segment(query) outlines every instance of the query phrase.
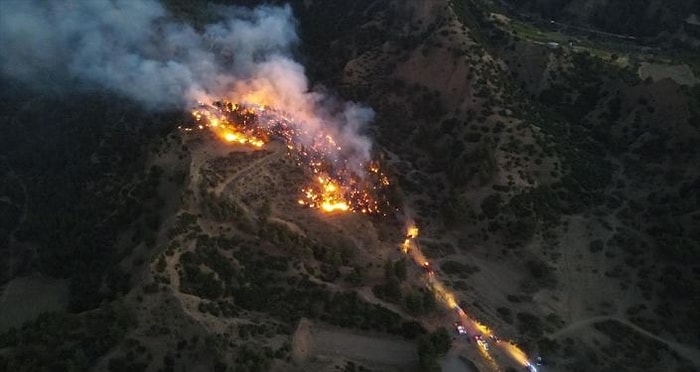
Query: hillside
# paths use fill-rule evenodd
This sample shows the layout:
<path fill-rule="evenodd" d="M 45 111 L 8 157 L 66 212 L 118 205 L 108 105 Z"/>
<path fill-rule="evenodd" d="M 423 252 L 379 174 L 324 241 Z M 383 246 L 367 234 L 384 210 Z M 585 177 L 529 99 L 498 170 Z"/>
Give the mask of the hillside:
<path fill-rule="evenodd" d="M 596 314 L 617 314 L 655 332 L 697 347 L 698 341 L 687 327 L 696 324 L 694 310 L 697 269 L 693 263 L 698 253 L 696 224 L 698 208 L 690 192 L 697 184 L 697 152 L 691 147 L 698 137 L 698 88 L 666 79 L 642 81 L 635 70 L 639 55 L 631 54 L 627 64 L 599 49 L 581 47 L 570 50 L 555 49 L 514 35 L 515 31 L 496 16 L 481 13 L 478 6 L 453 4 L 451 11 L 435 6 L 435 22 L 409 32 L 384 21 L 389 40 L 371 45 L 340 39 L 327 45 L 354 46 L 341 74 L 333 76 L 356 97 L 367 97 L 387 120 L 385 145 L 411 163 L 401 185 L 417 184 L 408 190 L 428 224 L 440 219 L 450 232 L 444 235 L 438 227 L 433 236 L 442 236 L 434 255 L 448 262 L 478 263 L 481 272 L 465 277 L 458 274 L 450 277 L 456 285 L 478 291 L 488 283 L 488 293 L 468 294 L 477 313 L 485 306 L 493 306 L 489 312 L 502 314 L 507 323 L 515 311 L 536 312 L 552 323 L 543 323 L 543 333 Z M 376 13 L 359 30 L 372 29 L 392 11 L 414 20 L 425 9 L 398 6 Z M 501 284 L 499 266 L 506 266 L 511 279 L 519 270 L 523 279 Z M 525 305 L 516 299 L 518 289 L 528 293 Z M 415 107 L 435 109 L 421 117 Z M 587 356 L 567 368 L 590 363 Z M 502 285 L 500 297 L 494 290 L 494 284 Z M 424 99 L 409 98 L 421 91 Z M 409 41 L 422 40 L 412 49 Z"/>
<path fill-rule="evenodd" d="M 15 81 L 2 80 L 0 114 L 4 127 L 0 143 L 0 246 L 3 251 L 2 306 L 24 306 L 13 293 L 24 290 L 45 302 L 46 313 L 13 317 L 1 312 L 0 365 L 8 370 L 63 370 L 372 371 L 439 370 L 439 357 L 448 351 L 444 367 L 513 370 L 526 364 L 501 352 L 494 337 L 490 354 L 452 330 L 457 314 L 440 295 L 437 282 L 453 294 L 458 307 L 499 335 L 501 348 L 516 342 L 530 360 L 542 355 L 545 371 L 622 370 L 693 370 L 700 365 L 700 227 L 700 150 L 700 87 L 695 59 L 587 40 L 567 44 L 577 36 L 542 28 L 494 3 L 468 0 L 368 1 L 344 2 L 292 1 L 300 40 L 296 53 L 313 85 L 371 107 L 377 115 L 365 132 L 373 141 L 372 152 L 390 181 L 385 191 L 392 208 L 384 214 L 328 213 L 299 205 L 299 190 L 313 175 L 279 138 L 259 148 L 223 142 L 208 130 L 198 130 L 187 111 L 149 112 L 130 100 L 102 90 L 86 94 L 28 90 Z M 520 10 L 594 26 L 607 32 L 651 36 L 674 29 L 691 2 L 645 2 L 630 13 L 630 2 L 509 1 Z M 165 3 L 177 18 L 199 25 L 220 16 L 221 8 L 174 0 Z M 417 266 L 399 249 L 410 240 L 425 256 L 429 268 Z M 405 236 L 409 221 L 420 227 L 420 236 Z M 635 23 L 620 22 L 616 15 L 629 13 Z M 641 19 L 651 26 L 643 31 L 633 28 Z M 221 1 L 249 6 L 255 1 Z"/>

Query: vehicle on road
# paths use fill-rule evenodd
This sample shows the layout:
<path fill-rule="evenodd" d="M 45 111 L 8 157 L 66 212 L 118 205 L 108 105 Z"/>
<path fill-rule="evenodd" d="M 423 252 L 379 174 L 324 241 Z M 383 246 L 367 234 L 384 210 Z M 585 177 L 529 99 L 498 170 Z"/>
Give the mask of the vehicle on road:
<path fill-rule="evenodd" d="M 481 347 L 485 350 L 489 350 L 489 345 L 482 335 L 478 334 L 473 336 L 474 340 L 476 341 L 477 345 Z"/>
<path fill-rule="evenodd" d="M 429 262 L 425 261 L 422 266 L 428 275 L 434 275 L 434 270 Z"/>

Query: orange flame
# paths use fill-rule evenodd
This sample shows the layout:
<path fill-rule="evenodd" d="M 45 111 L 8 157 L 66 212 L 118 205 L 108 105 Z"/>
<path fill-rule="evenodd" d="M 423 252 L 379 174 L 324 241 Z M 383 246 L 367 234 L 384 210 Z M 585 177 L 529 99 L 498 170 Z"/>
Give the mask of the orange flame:
<path fill-rule="evenodd" d="M 418 227 L 415 224 L 411 223 L 407 229 L 407 232 L 406 237 L 402 245 L 402 249 L 403 253 L 408 253 L 410 246 L 411 240 L 416 239 L 419 233 Z"/>
<path fill-rule="evenodd" d="M 342 148 L 331 134 L 319 131 L 311 138 L 302 125 L 286 114 L 261 104 L 269 103 L 265 92 L 251 92 L 245 97 L 248 103 L 240 105 L 225 101 L 214 102 L 211 106 L 202 104 L 191 112 L 200 130 L 206 128 L 214 132 L 223 142 L 260 147 L 264 146 L 269 137 L 275 137 L 284 142 L 288 150 L 288 154 L 296 159 L 298 165 L 306 167 L 317 178 L 307 187 L 302 189 L 302 197 L 297 203 L 329 213 L 350 211 L 365 213 L 380 213 L 380 204 L 375 198 L 376 192 L 389 184 L 388 177 L 381 172 L 378 163 L 373 161 L 363 165 L 367 171 L 366 177 L 360 177 L 356 168 L 336 157 Z"/>
<path fill-rule="evenodd" d="M 251 145 L 260 148 L 265 144 L 265 140 L 254 135 L 245 132 L 240 125 L 232 122 L 223 115 L 218 115 L 210 110 L 193 110 L 192 114 L 200 129 L 207 127 L 219 137 L 226 142 L 244 145 Z"/>
<path fill-rule="evenodd" d="M 350 207 L 344 196 L 343 189 L 338 183 L 338 182 L 326 176 L 319 176 L 316 178 L 317 184 L 302 190 L 306 200 L 299 200 L 299 204 L 309 206 L 313 208 L 318 208 L 325 212 L 343 212 L 348 211 Z"/>

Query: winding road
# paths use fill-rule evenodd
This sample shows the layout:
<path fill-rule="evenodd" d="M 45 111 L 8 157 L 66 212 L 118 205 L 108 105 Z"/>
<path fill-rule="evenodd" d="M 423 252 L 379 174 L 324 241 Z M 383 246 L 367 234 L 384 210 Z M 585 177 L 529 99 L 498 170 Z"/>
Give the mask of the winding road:
<path fill-rule="evenodd" d="M 624 319 L 612 316 L 597 316 L 594 317 L 578 320 L 555 332 L 548 335 L 549 338 L 555 339 L 580 329 L 599 322 L 611 320 L 624 325 L 638 333 L 646 337 L 663 343 L 683 357 L 692 362 L 695 366 L 700 368 L 700 350 L 687 345 L 672 341 L 667 340 L 640 327 L 639 326 Z"/>
<path fill-rule="evenodd" d="M 265 146 L 265 150 L 272 150 L 272 152 L 253 161 L 241 169 L 231 174 L 216 186 L 215 195 L 220 196 L 221 194 L 229 184 L 235 181 L 239 181 L 244 179 L 254 172 L 259 171 L 259 167 L 263 164 L 279 158 L 284 154 L 281 147 L 271 142 Z"/>

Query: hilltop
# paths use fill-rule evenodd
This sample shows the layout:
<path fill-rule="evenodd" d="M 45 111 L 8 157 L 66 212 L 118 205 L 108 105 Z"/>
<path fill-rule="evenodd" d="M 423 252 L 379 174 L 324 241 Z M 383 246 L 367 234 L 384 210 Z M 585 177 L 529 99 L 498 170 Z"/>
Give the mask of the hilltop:
<path fill-rule="evenodd" d="M 497 4 L 479 1 L 397 1 L 292 2 L 302 42 L 298 52 L 313 83 L 374 108 L 377 117 L 368 132 L 391 180 L 392 201 L 422 228 L 418 241 L 440 280 L 454 291 L 461 307 L 504 337 L 515 340 L 532 356 L 543 355 L 551 371 L 691 369 L 698 364 L 700 217 L 699 190 L 700 90 L 697 60 L 685 56 L 543 28 L 540 22 L 518 17 Z M 187 120 L 187 113 L 152 114 L 107 93 L 74 97 L 27 93 L 11 82 L 3 82 L 2 120 L 10 124 L 2 139 L 2 226 L 0 238 L 8 243 L 3 282 L 25 287 L 27 272 L 58 279 L 36 290 L 62 294 L 45 306 L 54 311 L 2 336 L 1 355 L 7 366 L 72 366 L 105 370 L 228 370 L 393 370 L 434 368 L 437 355 L 415 354 L 416 347 L 439 339 L 439 327 L 450 327 L 456 315 L 441 305 L 425 287 L 425 272 L 403 257 L 399 249 L 406 223 L 402 216 L 328 215 L 298 205 L 296 191 L 309 175 L 299 169 L 281 144 L 273 142 L 261 149 L 227 145 L 205 131 L 184 132 L 176 127 Z M 589 13 L 575 12 L 588 2 L 511 2 L 517 8 L 588 24 L 598 11 L 610 14 L 596 22 L 610 22 L 625 9 L 606 1 Z M 168 6 L 193 24 L 214 16 L 204 5 L 173 1 Z M 471 359 L 480 370 L 489 368 L 472 345 L 456 341 L 451 356 Z M 678 21 L 679 13 L 665 12 L 653 26 L 665 30 Z M 607 32 L 636 34 L 620 22 L 593 26 Z"/>

